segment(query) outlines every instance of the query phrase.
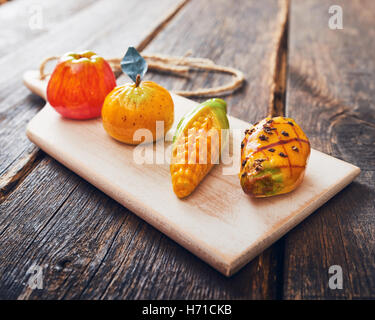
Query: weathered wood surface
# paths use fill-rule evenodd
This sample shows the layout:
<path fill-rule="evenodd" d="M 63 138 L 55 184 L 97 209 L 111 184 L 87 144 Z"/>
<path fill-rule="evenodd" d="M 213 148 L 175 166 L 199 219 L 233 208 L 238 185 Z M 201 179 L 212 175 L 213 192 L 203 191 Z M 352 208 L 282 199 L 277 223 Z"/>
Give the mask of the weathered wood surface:
<path fill-rule="evenodd" d="M 284 289 L 283 297 L 287 299 L 356 298 L 375 298 L 375 148 L 375 84 L 375 45 L 373 40 L 375 36 L 375 2 L 371 0 L 355 1 L 335 1 L 343 10 L 343 30 L 329 30 L 328 25 L 328 9 L 330 5 L 327 1 L 307 0 L 309 1 L 294 1 L 291 7 L 288 86 L 286 111 L 288 116 L 294 117 L 306 131 L 314 148 L 355 164 L 363 170 L 357 181 L 348 187 L 285 237 Z M 331 290 L 328 286 L 329 275 L 328 270 L 331 265 L 340 265 L 343 271 L 344 279 L 342 290 Z"/>
<path fill-rule="evenodd" d="M 83 10 L 94 3 L 94 0 L 67 0 L 63 1 L 55 0 L 42 0 L 38 1 L 20 0 L 8 2 L 8 3 L 1 7 L 0 14 L 0 56 L 1 58 L 17 49 L 17 48 L 34 39 L 45 34 L 50 30 L 54 28 L 65 20 Z M 24 52 L 23 59 L 29 58 L 27 52 Z"/>
<path fill-rule="evenodd" d="M 287 115 L 294 117 L 306 130 L 315 148 L 358 165 L 363 170 L 360 178 L 232 278 L 227 279 L 52 159 L 40 152 L 24 137 L 26 122 L 44 105 L 44 101 L 30 94 L 20 83 L 23 70 L 35 68 L 44 56 L 59 54 L 67 50 L 91 48 L 106 56 L 121 56 L 128 44 L 146 44 L 153 39 L 146 51 L 180 55 L 192 48 L 194 55 L 209 57 L 220 63 L 237 67 L 244 71 L 248 80 L 246 86 L 228 99 L 231 114 L 248 121 L 254 121 L 267 113 L 275 67 L 272 55 L 280 40 L 282 19 L 274 18 L 280 14 L 280 5 L 275 1 L 242 1 L 236 5 L 220 1 L 214 6 L 207 1 L 191 1 L 157 34 L 150 32 L 175 3 L 163 2 L 166 7 L 154 6 L 147 12 L 147 6 L 135 1 L 128 2 L 141 14 L 139 29 L 125 28 L 128 23 L 122 2 L 99 1 L 76 10 L 68 9 L 73 2 L 65 6 L 60 15 L 53 16 L 54 26 L 14 42 L 14 49 L 0 57 L 0 148 L 7 151 L 0 153 L 0 298 L 212 298 L 374 298 L 375 279 L 374 170 L 374 93 L 374 5 L 373 1 L 337 1 L 344 9 L 344 29 L 333 31 L 328 28 L 328 4 L 324 1 L 292 1 L 289 39 Z M 221 83 L 223 76 L 201 73 L 192 81 L 149 74 L 148 77 L 158 81 L 170 89 L 198 87 Z M 44 266 L 45 278 L 44 289 L 31 291 L 26 284 L 29 276 L 25 273 L 33 263 Z M 335 264 L 341 265 L 344 273 L 344 289 L 333 291 L 328 288 L 328 267 Z M 18 23 L 8 20 L 11 32 L 17 34 Z M 17 0 L 0 7 L 0 17 L 2 8 L 24 2 Z M 75 32 L 75 25 L 81 25 L 80 32 Z M 284 109 L 278 104 L 275 114 Z M 110 9 L 121 14 L 110 15 Z M 28 59 L 18 59 L 26 54 Z"/>
<path fill-rule="evenodd" d="M 227 279 L 97 190 L 48 157 L 42 157 L 16 189 L 6 195 L 1 205 L 0 238 L 4 241 L 1 245 L 1 298 L 235 298 L 277 298 L 282 289 L 278 280 L 280 267 L 280 242 L 266 251 L 232 278 Z M 251 122 L 267 114 L 274 69 L 273 53 L 277 45 L 281 25 L 278 18 L 279 4 L 272 0 L 266 2 L 244 1 L 234 4 L 219 0 L 213 7 L 210 1 L 190 1 L 151 43 L 147 50 L 171 54 L 184 54 L 186 50 L 193 49 L 195 55 L 209 57 L 217 62 L 237 67 L 245 71 L 248 83 L 239 93 L 228 99 L 231 114 Z M 26 68 L 35 67 L 39 63 L 43 45 L 48 39 L 51 45 L 45 55 L 56 54 L 58 50 L 65 51 L 67 42 L 71 49 L 90 47 L 105 55 L 121 55 L 125 49 L 117 44 L 130 38 L 139 42 L 140 36 L 147 37 L 145 29 L 130 27 L 137 30 L 136 36 L 127 30 L 124 10 L 99 2 L 59 25 L 47 35 L 42 36 L 23 46 L 23 50 L 33 52 L 32 58 L 11 73 L 11 65 L 16 65 L 13 56 L 8 56 L 0 62 L 7 75 L 7 81 L 1 81 L 0 95 L 3 99 L 0 103 L 0 111 L 4 112 L 3 121 L 8 132 L 13 132 L 20 137 L 25 124 L 42 105 L 42 101 L 28 95 L 15 79 Z M 174 79 L 165 81 L 157 76 L 152 76 L 170 89 L 179 86 L 186 88 L 220 82 L 221 77 L 202 74 L 191 82 Z M 32 291 L 24 285 L 28 276 L 26 272 L 33 263 L 45 266 L 45 289 Z M 13 138 L 12 144 L 18 146 L 5 159 L 13 159 L 5 168 L 17 160 L 30 145 L 25 138 Z M 152 6 L 148 14 L 143 1 L 136 9 L 142 16 L 139 26 L 150 26 L 150 14 L 158 14 L 154 8 L 165 12 L 165 8 Z M 84 26 L 82 33 L 64 34 L 78 22 L 82 22 Z M 108 8 L 123 14 L 109 15 Z M 61 36 L 61 41 L 54 40 Z M 35 107 L 30 106 L 34 100 Z"/>
<path fill-rule="evenodd" d="M 251 264 L 232 278 L 226 278 L 151 227 L 83 180 L 47 156 L 38 166 L 22 183 L 17 192 L 13 192 L 2 206 L 1 225 L 9 226 L 2 231 L 1 238 L 4 242 L 1 247 L 1 298 L 16 298 L 109 298 L 194 298 L 198 296 L 208 298 L 244 298 L 253 290 L 261 290 L 261 286 L 252 288 L 254 282 L 246 281 L 252 268 Z M 32 291 L 21 283 L 27 283 L 26 271 L 33 263 L 45 266 L 45 289 Z M 270 275 L 260 267 L 256 279 L 268 281 Z M 14 223 L 14 211 L 23 216 L 22 224 Z M 30 189 L 35 189 L 35 195 L 28 195 Z"/>
<path fill-rule="evenodd" d="M 105 1 L 99 1 L 71 15 L 69 10 L 65 10 L 66 16 L 61 23 L 48 29 L 46 33 L 21 45 L 0 59 L 1 76 L 0 81 L 0 149 L 7 151 L 0 154 L 0 201 L 13 188 L 32 167 L 38 155 L 38 149 L 26 138 L 25 131 L 26 124 L 40 109 L 44 104 L 43 100 L 34 96 L 21 84 L 22 75 L 26 70 L 36 68 L 46 56 L 58 55 L 70 50 L 83 50 L 90 48 L 104 56 L 114 55 L 119 57 L 129 45 L 146 45 L 145 40 L 162 22 L 163 18 L 185 1 L 163 0 L 153 9 L 151 0 L 142 2 L 142 7 L 137 0 L 126 1 L 112 0 L 111 2 Z M 49 9 L 44 14 L 45 20 L 49 21 L 48 15 Z M 22 1 L 18 11 L 23 10 Z"/>
<path fill-rule="evenodd" d="M 258 1 L 241 1 L 235 4 L 220 0 L 213 5 L 211 1 L 203 1 L 198 5 L 195 0 L 187 4 L 185 8 L 150 44 L 144 51 L 148 53 L 156 52 L 171 55 L 183 56 L 189 51 L 193 56 L 211 58 L 215 63 L 233 67 L 243 71 L 246 79 L 245 86 L 233 95 L 226 97 L 229 114 L 245 121 L 254 122 L 266 116 L 268 112 L 268 107 L 273 91 L 272 85 L 276 58 L 275 55 L 282 32 L 283 1 L 266 0 L 262 3 Z M 228 80 L 226 75 L 204 72 L 192 73 L 189 78 L 168 77 L 164 75 L 147 74 L 146 77 L 158 82 L 170 90 L 187 90 L 221 85 Z M 121 76 L 120 81 L 128 81 L 127 76 Z M 196 100 L 205 101 L 205 97 Z"/>
<path fill-rule="evenodd" d="M 168 164 L 140 166 L 133 161 L 134 147 L 119 144 L 109 137 L 103 128 L 101 119 L 85 121 L 77 125 L 76 121 L 65 121 L 48 104 L 27 125 L 27 135 L 30 140 L 51 156 L 175 241 L 225 275 L 231 276 L 281 237 L 350 183 L 359 173 L 359 168 L 312 149 L 303 184 L 292 193 L 279 197 L 273 201 L 269 199 L 250 201 L 244 194 L 238 180 L 237 171 L 228 176 L 222 172 L 224 164 L 217 165 L 205 178 L 195 192 L 183 201 L 179 200 L 172 191 Z M 181 118 L 195 107 L 198 102 L 171 94 L 174 101 L 174 122 L 171 135 L 176 128 Z M 28 71 L 24 77 L 25 85 L 40 96 L 45 98 L 48 79 L 41 82 L 38 71 Z M 248 123 L 230 115 L 229 120 L 231 129 L 243 131 L 248 128 Z M 232 144 L 240 149 L 242 138 L 234 136 Z M 156 150 L 156 157 L 165 155 L 164 151 Z M 152 151 L 154 146 L 150 145 Z"/>

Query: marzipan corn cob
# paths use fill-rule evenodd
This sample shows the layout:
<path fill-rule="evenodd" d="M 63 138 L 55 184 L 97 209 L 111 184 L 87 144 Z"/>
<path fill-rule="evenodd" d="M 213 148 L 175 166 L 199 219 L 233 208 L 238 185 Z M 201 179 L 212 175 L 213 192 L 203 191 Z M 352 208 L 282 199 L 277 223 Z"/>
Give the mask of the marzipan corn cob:
<path fill-rule="evenodd" d="M 256 197 L 264 197 L 286 193 L 292 191 L 302 182 L 310 152 L 310 144 L 308 139 L 302 130 L 292 118 L 276 117 L 274 118 L 266 118 L 255 125 L 250 127 L 245 133 L 245 137 L 241 145 L 241 165 L 240 180 L 243 191 Z"/>
<path fill-rule="evenodd" d="M 181 119 L 178 125 L 173 139 L 172 154 L 170 169 L 172 181 L 173 189 L 175 193 L 179 198 L 183 198 L 191 194 L 211 169 L 215 163 L 219 162 L 222 147 L 228 138 L 228 130 L 222 131 L 222 129 L 229 129 L 229 124 L 226 112 L 226 102 L 221 99 L 211 99 L 199 105 Z"/>

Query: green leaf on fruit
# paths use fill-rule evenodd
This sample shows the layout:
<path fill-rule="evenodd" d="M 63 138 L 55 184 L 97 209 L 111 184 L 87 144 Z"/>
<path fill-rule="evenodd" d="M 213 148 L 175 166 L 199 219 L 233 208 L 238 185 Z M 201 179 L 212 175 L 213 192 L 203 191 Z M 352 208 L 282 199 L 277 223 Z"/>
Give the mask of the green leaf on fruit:
<path fill-rule="evenodd" d="M 146 72 L 147 72 L 148 66 L 146 61 L 139 53 L 134 47 L 129 47 L 126 53 L 121 62 L 121 67 L 122 71 L 128 75 L 135 83 L 136 81 L 137 75 L 140 75 L 141 80 L 142 80 Z"/>

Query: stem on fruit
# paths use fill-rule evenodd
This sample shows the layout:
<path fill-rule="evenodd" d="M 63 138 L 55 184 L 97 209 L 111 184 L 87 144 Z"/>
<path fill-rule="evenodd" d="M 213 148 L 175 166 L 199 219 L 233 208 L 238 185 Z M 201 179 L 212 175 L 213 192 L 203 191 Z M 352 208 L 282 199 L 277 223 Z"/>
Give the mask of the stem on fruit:
<path fill-rule="evenodd" d="M 141 81 L 141 79 L 140 74 L 137 74 L 135 85 L 137 87 L 138 87 Z"/>

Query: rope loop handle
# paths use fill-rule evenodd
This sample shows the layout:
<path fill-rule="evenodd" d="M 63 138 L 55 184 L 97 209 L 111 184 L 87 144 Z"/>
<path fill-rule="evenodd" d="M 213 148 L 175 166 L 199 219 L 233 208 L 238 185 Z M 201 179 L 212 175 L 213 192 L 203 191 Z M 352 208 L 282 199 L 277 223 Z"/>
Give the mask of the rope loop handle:
<path fill-rule="evenodd" d="M 183 77 L 187 77 L 190 70 L 202 70 L 210 72 L 226 73 L 232 75 L 232 80 L 228 83 L 224 85 L 211 88 L 201 88 L 190 91 L 178 90 L 173 92 L 176 94 L 187 97 L 204 97 L 229 95 L 241 87 L 245 79 L 243 73 L 236 69 L 215 64 L 212 60 L 204 58 L 189 57 L 192 52 L 189 52 L 183 56 L 172 56 L 157 54 L 146 54 L 142 53 L 142 55 L 147 61 L 149 70 L 171 73 L 172 74 Z M 40 79 L 45 79 L 49 74 L 45 73 L 45 66 L 51 61 L 59 59 L 59 56 L 52 56 L 45 59 L 40 66 Z M 121 68 L 120 64 L 121 60 L 120 58 L 111 58 L 106 60 L 111 66 L 114 72 L 120 72 Z"/>

